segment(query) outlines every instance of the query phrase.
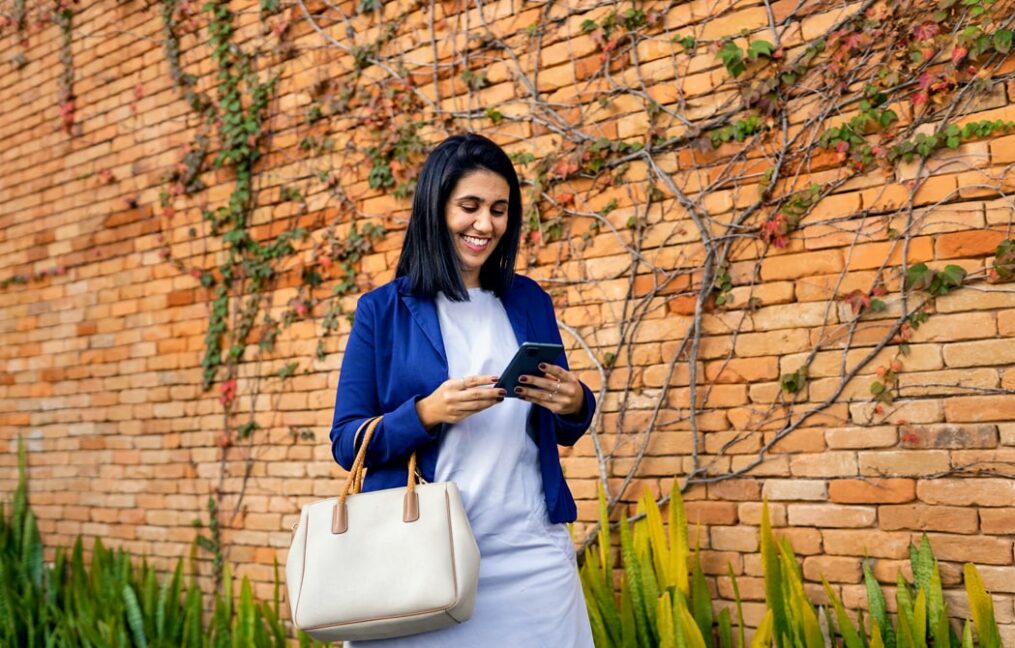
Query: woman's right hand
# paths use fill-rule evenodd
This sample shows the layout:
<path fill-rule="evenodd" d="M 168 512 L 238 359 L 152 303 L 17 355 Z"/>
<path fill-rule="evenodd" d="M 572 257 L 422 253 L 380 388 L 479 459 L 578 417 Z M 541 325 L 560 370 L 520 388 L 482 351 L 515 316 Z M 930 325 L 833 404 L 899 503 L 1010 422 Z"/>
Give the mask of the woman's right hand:
<path fill-rule="evenodd" d="M 457 423 L 469 416 L 486 409 L 503 400 L 506 395 L 506 390 L 492 387 L 499 380 L 499 376 L 470 376 L 463 378 L 453 378 L 443 382 L 432 394 L 416 402 L 416 409 L 423 426 L 428 429 L 440 423 Z"/>

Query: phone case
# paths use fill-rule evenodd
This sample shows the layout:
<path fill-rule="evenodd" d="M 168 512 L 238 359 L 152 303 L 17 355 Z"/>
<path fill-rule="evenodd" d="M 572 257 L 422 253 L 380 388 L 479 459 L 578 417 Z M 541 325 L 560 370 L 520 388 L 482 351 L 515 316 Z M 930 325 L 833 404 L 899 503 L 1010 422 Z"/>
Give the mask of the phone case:
<path fill-rule="evenodd" d="M 514 388 L 519 385 L 518 378 L 523 375 L 543 376 L 543 372 L 537 368 L 540 363 L 551 363 L 555 362 L 564 349 L 562 345 L 556 344 L 525 342 L 519 348 L 507 367 L 501 374 L 500 379 L 494 387 L 505 389 L 508 397 L 518 397 L 514 392 Z"/>

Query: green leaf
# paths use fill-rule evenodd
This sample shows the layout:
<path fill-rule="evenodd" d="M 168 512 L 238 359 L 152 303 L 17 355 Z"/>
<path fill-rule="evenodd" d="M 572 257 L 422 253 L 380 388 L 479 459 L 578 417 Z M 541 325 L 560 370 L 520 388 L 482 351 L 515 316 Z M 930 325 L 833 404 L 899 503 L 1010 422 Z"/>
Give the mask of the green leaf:
<path fill-rule="evenodd" d="M 144 627 L 143 616 L 135 594 L 133 590 L 129 584 L 124 584 L 122 591 L 123 598 L 126 606 L 127 620 L 131 630 L 135 643 L 141 648 L 147 648 L 147 638 L 145 634 Z"/>
<path fill-rule="evenodd" d="M 711 596 L 701 568 L 700 555 L 700 550 L 696 547 L 692 565 L 691 584 L 691 604 L 694 619 L 703 637 L 712 637 L 713 620 Z"/>
<path fill-rule="evenodd" d="M 779 558 L 772 530 L 766 497 L 763 501 L 760 534 L 760 545 L 766 597 L 766 601 L 772 613 L 772 632 L 775 637 L 781 637 L 788 632 L 788 624 L 782 579 L 782 573 L 779 562 Z"/>
<path fill-rule="evenodd" d="M 971 563 L 965 563 L 964 568 L 965 584 L 970 608 L 982 648 L 1002 648 L 1001 639 L 995 618 L 992 599 L 984 587 L 982 580 L 975 566 Z"/>
<path fill-rule="evenodd" d="M 764 40 L 753 40 L 748 47 L 748 56 L 750 60 L 755 61 L 761 56 L 770 57 L 775 49 L 772 43 Z"/>
<path fill-rule="evenodd" d="M 894 634 L 888 617 L 886 600 L 880 585 L 872 574 L 869 563 L 865 560 L 863 564 L 863 572 L 867 595 L 868 608 L 871 616 L 875 623 L 875 628 L 879 629 L 881 637 L 890 644 L 894 643 L 894 639 L 888 639 Z"/>
<path fill-rule="evenodd" d="M 822 581 L 826 594 L 832 603 L 836 614 L 836 618 L 839 630 L 842 635 L 846 648 L 863 648 L 863 643 L 855 627 L 846 612 L 845 608 L 840 600 L 826 580 L 822 576 Z"/>
<path fill-rule="evenodd" d="M 908 268 L 905 279 L 904 285 L 907 290 L 921 290 L 930 286 L 934 273 L 930 270 L 926 264 L 921 262 Z"/>

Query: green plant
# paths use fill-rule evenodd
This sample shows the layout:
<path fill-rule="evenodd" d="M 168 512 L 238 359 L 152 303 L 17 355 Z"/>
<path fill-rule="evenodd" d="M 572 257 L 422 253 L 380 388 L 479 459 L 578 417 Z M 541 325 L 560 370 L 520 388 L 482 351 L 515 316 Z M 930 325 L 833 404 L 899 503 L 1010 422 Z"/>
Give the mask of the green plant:
<path fill-rule="evenodd" d="M 675 479 L 669 502 L 668 530 L 652 495 L 644 493 L 637 509 L 642 518 L 631 526 L 625 516 L 619 522 L 621 575 L 618 596 L 614 589 L 614 560 L 608 511 L 603 490 L 599 491 L 600 524 L 596 547 L 586 549 L 580 573 L 596 647 L 725 648 L 745 648 L 744 623 L 738 583 L 732 568 L 728 566 L 739 631 L 734 638 L 730 608 L 715 616 L 697 548 L 691 553 L 688 541 L 687 522 L 679 487 Z M 759 538 L 766 608 L 750 648 L 823 648 L 827 646 L 851 648 L 907 648 L 974 647 L 970 622 L 966 622 L 961 640 L 949 622 L 939 571 L 925 533 L 918 546 L 909 546 L 913 583 L 907 582 L 899 572 L 897 583 L 898 614 L 894 626 L 887 612 L 884 594 L 866 562 L 863 569 L 868 598 L 869 634 L 861 612 L 855 624 L 832 587 L 824 580 L 823 585 L 832 609 L 814 605 L 804 589 L 801 568 L 788 538 L 775 538 L 766 500 L 763 504 Z M 965 565 L 966 590 L 980 647 L 1001 648 L 1000 636 L 990 598 L 974 565 Z"/>
<path fill-rule="evenodd" d="M 162 575 L 142 557 L 139 565 L 124 549 L 107 549 L 99 538 L 94 541 L 90 558 L 86 560 L 80 535 L 69 552 L 57 546 L 53 563 L 43 562 L 43 546 L 34 515 L 28 505 L 25 445 L 19 438 L 18 453 L 18 480 L 9 517 L 0 503 L 0 645 L 26 648 L 61 646 L 72 648 L 105 648 L 111 646 L 161 648 L 222 648 L 237 646 L 261 648 L 286 647 L 286 627 L 280 615 L 280 587 L 277 561 L 272 602 L 254 601 L 250 582 L 244 576 L 236 600 L 230 566 L 226 564 L 221 592 L 214 594 L 209 622 L 204 622 L 205 598 L 193 575 L 194 548 L 192 544 L 190 582 L 184 586 L 184 559 L 178 560 L 172 573 Z M 300 646 L 324 646 L 300 632 Z"/>

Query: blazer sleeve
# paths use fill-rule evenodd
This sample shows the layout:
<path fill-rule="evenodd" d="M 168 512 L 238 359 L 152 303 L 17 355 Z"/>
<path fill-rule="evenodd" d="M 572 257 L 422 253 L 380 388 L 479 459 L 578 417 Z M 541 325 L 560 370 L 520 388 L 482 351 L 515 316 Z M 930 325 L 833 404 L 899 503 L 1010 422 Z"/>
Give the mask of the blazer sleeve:
<path fill-rule="evenodd" d="M 384 412 L 377 396 L 380 391 L 375 352 L 377 319 L 371 301 L 361 297 L 358 302 L 354 322 L 348 339 L 339 377 L 333 421 L 330 433 L 333 455 L 337 463 L 347 470 L 351 469 L 360 439 L 354 438 L 361 425 L 370 418 L 383 414 L 384 418 L 375 430 L 366 455 L 365 464 L 368 468 L 407 461 L 410 454 L 420 446 L 435 439 L 438 428 L 434 427 L 434 433 L 427 431 L 422 424 L 415 407 L 417 401 L 427 394 L 414 395 L 389 412 Z"/>
<path fill-rule="evenodd" d="M 553 413 L 552 418 L 555 429 L 555 435 L 558 444 L 572 447 L 590 426 L 596 409 L 596 402 L 594 394 L 584 382 L 578 381 L 585 394 L 582 410 L 570 415 L 560 415 Z M 550 325 L 548 332 L 551 342 L 563 344 L 559 331 L 552 300 L 548 294 L 540 289 Z M 556 363 L 563 368 L 569 370 L 566 353 L 562 352 Z"/>

